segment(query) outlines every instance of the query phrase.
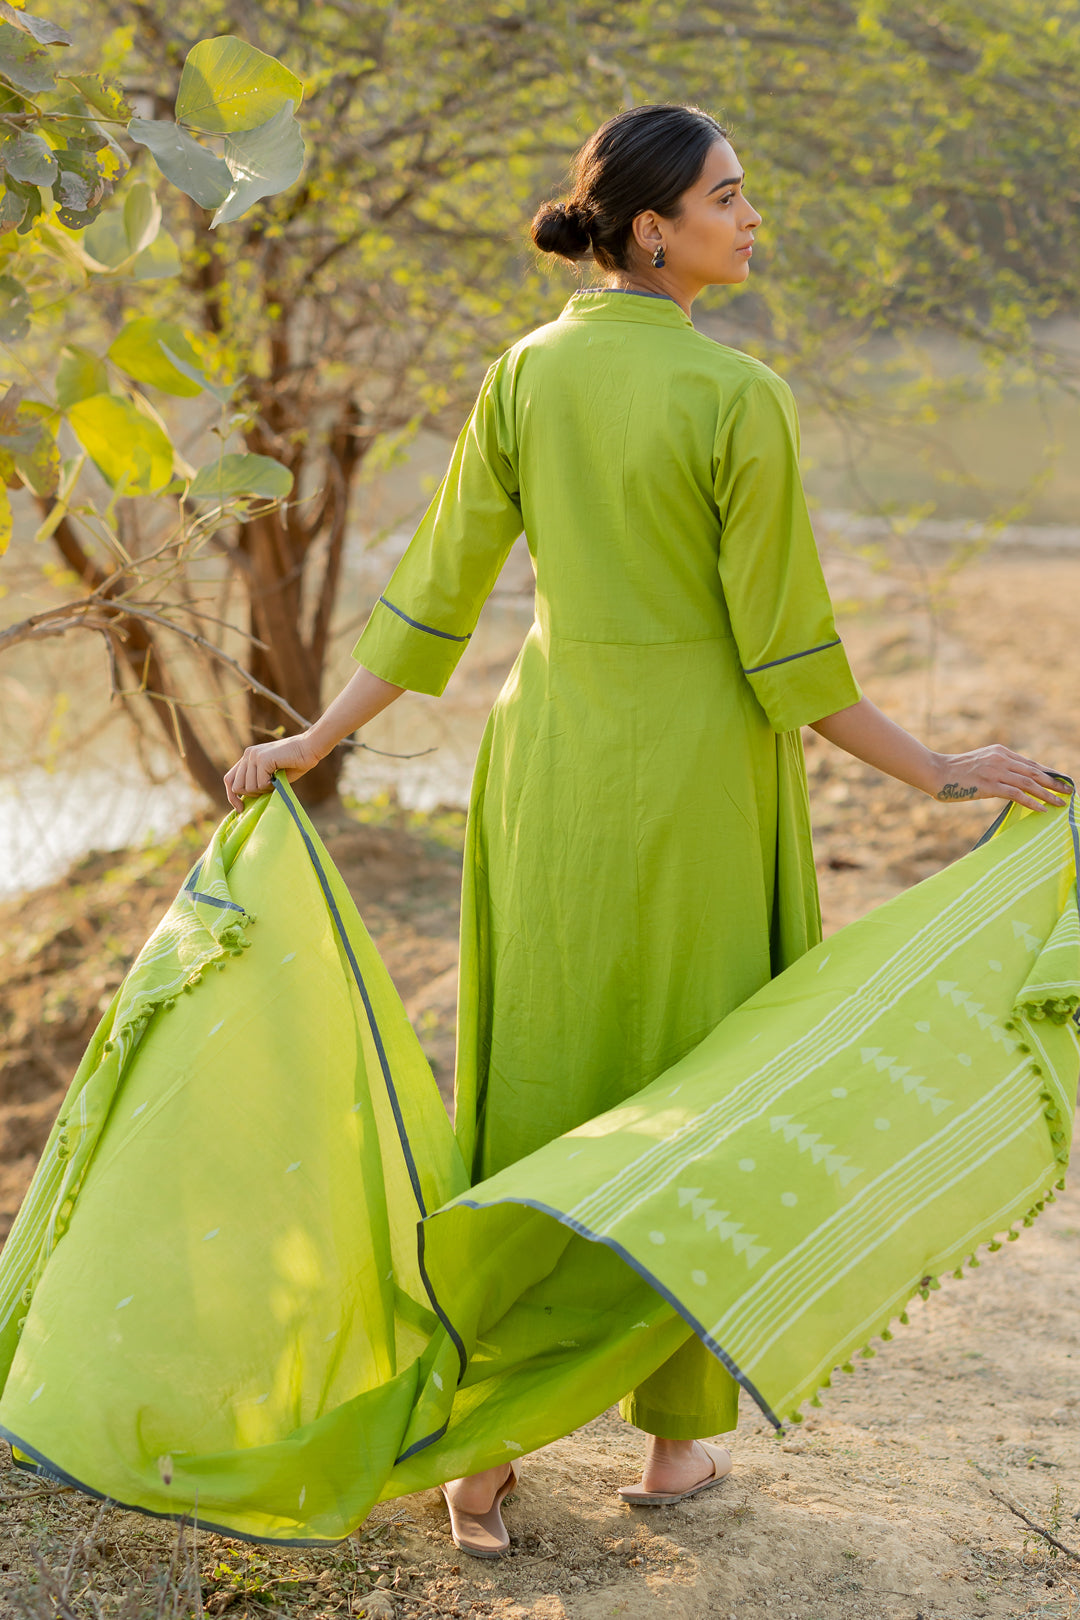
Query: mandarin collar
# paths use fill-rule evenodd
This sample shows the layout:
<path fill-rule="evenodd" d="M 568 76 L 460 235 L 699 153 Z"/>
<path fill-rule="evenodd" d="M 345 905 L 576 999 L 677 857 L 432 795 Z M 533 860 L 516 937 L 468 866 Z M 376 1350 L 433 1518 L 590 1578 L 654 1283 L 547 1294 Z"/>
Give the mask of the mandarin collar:
<path fill-rule="evenodd" d="M 666 296 L 606 288 L 592 288 L 578 290 L 571 296 L 558 319 L 595 319 L 636 322 L 673 327 L 694 328 L 691 319 L 675 301 Z"/>

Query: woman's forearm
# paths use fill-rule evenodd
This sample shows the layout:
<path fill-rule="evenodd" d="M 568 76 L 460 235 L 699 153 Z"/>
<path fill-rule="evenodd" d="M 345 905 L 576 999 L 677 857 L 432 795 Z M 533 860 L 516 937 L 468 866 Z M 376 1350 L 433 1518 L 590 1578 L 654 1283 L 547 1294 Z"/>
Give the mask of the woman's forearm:
<path fill-rule="evenodd" d="M 812 729 L 833 744 L 866 763 L 942 801 L 1003 797 L 1036 810 L 1062 804 L 1062 782 L 1043 766 L 999 744 L 960 753 L 936 753 L 882 713 L 869 699 L 863 697 L 858 703 L 812 723 Z"/>
<path fill-rule="evenodd" d="M 308 730 L 307 735 L 319 757 L 323 758 L 346 737 L 369 722 L 400 696 L 404 688 L 385 681 L 360 666 L 318 720 Z"/>
<path fill-rule="evenodd" d="M 931 796 L 936 796 L 944 784 L 944 756 L 936 753 L 890 719 L 864 696 L 859 702 L 813 723 L 811 729 L 839 748 L 881 771 L 921 790 Z"/>
<path fill-rule="evenodd" d="M 224 777 L 227 796 L 232 809 L 242 810 L 244 797 L 266 792 L 275 774 L 281 774 L 292 782 L 312 769 L 344 739 L 388 707 L 404 689 L 383 680 L 361 666 L 320 718 L 301 733 L 278 740 L 249 746 Z"/>

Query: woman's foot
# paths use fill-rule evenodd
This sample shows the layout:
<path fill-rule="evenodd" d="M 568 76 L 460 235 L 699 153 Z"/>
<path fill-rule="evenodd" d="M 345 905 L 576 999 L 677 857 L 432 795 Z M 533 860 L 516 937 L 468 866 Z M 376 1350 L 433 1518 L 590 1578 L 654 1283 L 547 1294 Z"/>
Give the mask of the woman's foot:
<path fill-rule="evenodd" d="M 642 1478 L 638 1485 L 619 1489 L 623 1500 L 641 1505 L 666 1505 L 715 1487 L 729 1473 L 732 1465 L 730 1454 L 726 1449 L 701 1441 L 679 1441 L 650 1436 Z"/>
<path fill-rule="evenodd" d="M 440 1488 L 448 1506 L 452 1536 L 455 1546 L 474 1557 L 493 1558 L 503 1555 L 509 1548 L 509 1538 L 501 1518 L 501 1504 L 517 1485 L 517 1467 L 512 1464 L 497 1466 L 473 1475 L 445 1482 Z"/>

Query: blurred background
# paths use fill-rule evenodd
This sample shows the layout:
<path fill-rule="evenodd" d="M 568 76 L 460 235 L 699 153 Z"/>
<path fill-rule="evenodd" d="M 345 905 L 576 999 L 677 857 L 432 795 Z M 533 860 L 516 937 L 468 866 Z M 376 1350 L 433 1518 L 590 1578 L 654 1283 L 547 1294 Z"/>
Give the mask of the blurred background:
<path fill-rule="evenodd" d="M 112 0 L 91 12 L 56 0 L 49 17 L 71 33 L 59 70 L 120 87 L 137 119 L 171 119 L 181 66 L 196 39 L 237 34 L 299 76 L 306 158 L 298 181 L 212 231 L 212 210 L 164 182 L 145 147 L 121 132 L 113 213 L 133 186 L 152 184 L 163 214 L 156 241 L 135 266 L 98 276 L 59 253 L 49 234 L 101 247 L 103 214 L 85 230 L 48 220 L 0 236 L 0 256 L 21 253 L 32 319 L 5 326 L 5 377 L 54 414 L 59 480 L 12 490 L 13 538 L 0 568 L 1 890 L 10 897 L 54 877 L 89 848 L 118 848 L 175 829 L 220 796 L 217 779 L 247 741 L 296 724 L 277 702 L 245 688 L 244 669 L 301 716 L 313 716 L 350 673 L 349 649 L 444 468 L 450 446 L 486 365 L 524 330 L 555 316 L 577 283 L 569 270 L 537 263 L 526 230 L 536 204 L 562 187 L 572 153 L 601 119 L 640 100 L 697 101 L 728 125 L 764 221 L 748 286 L 707 292 L 694 310 L 702 331 L 762 357 L 792 382 L 803 417 L 805 479 L 848 639 L 869 635 L 860 674 L 869 691 L 938 746 L 1002 739 L 1031 752 L 1043 738 L 1009 706 L 1036 700 L 1038 657 L 1071 607 L 1080 525 L 1080 332 L 1077 317 L 1080 12 L 1075 4 L 989 0 L 976 4 L 726 3 L 722 5 L 380 4 Z M 345 795 L 422 810 L 464 805 L 481 725 L 531 618 L 530 567 L 522 544 L 509 563 L 450 691 L 440 702 L 409 694 L 366 737 L 386 754 L 346 748 L 304 784 L 310 803 Z M 131 496 L 99 457 L 82 455 L 74 491 L 64 485 L 81 449 L 62 413 L 94 360 L 93 398 L 110 392 L 163 424 L 181 472 L 226 449 L 272 456 L 293 474 L 286 506 L 226 496 L 213 508 L 178 505 L 176 484 Z M 201 379 L 123 372 L 123 333 L 168 322 Z M 164 622 L 79 616 L 50 621 L 45 640 L 19 632 L 30 618 L 72 606 L 107 578 L 112 594 Z M 996 694 L 974 724 L 962 721 L 974 655 Z M 996 616 L 1024 623 L 1024 660 L 1006 667 Z M 957 603 L 974 648 L 955 669 L 945 622 Z M 996 606 L 977 608 L 981 580 Z"/>
<path fill-rule="evenodd" d="M 556 315 L 576 283 L 571 271 L 538 263 L 525 234 L 536 203 L 562 188 L 573 151 L 604 116 L 641 100 L 698 101 L 728 125 L 763 221 L 750 284 L 706 292 L 694 312 L 703 332 L 760 356 L 791 381 L 800 402 L 806 479 L 827 564 L 867 690 L 938 746 L 1002 739 L 1028 752 L 1050 746 L 1032 712 L 1050 692 L 1042 661 L 1076 602 L 1080 476 L 1077 176 L 1080 10 L 1033 0 L 985 0 L 979 5 L 747 3 L 716 5 L 358 5 L 111 0 L 88 14 L 59 0 L 49 15 L 72 32 L 62 71 L 104 70 L 143 117 L 169 117 L 184 56 L 196 39 L 232 31 L 286 64 L 303 82 L 304 171 L 293 186 L 210 233 L 210 211 L 171 187 L 158 188 L 174 261 L 147 278 L 42 284 L 30 333 L 6 348 L 8 381 L 56 386 L 58 369 L 134 318 L 176 321 L 209 376 L 228 377 L 229 405 L 193 386 L 185 397 L 144 387 L 177 446 L 195 463 L 222 443 L 279 457 L 295 479 L 288 509 L 227 508 L 199 544 L 175 540 L 175 499 L 118 496 L 90 465 L 80 485 L 98 496 L 39 535 L 57 498 L 14 492 L 15 530 L 0 573 L 0 623 L 6 628 L 79 596 L 92 563 L 107 572 L 126 556 L 130 597 L 199 632 L 305 716 L 314 715 L 350 673 L 350 647 L 437 482 L 479 376 L 516 335 Z M 76 854 L 153 838 L 209 806 L 217 777 L 249 740 L 296 724 L 191 641 L 150 626 L 149 675 L 112 638 L 77 628 L 0 650 L 2 891 L 10 897 L 59 874 Z M 347 748 L 305 787 L 312 804 L 336 794 L 424 810 L 465 805 L 478 732 L 532 615 L 528 555 L 515 551 L 448 694 L 440 702 L 410 694 L 367 732 L 384 755 Z M 160 180 L 145 149 L 124 142 L 133 178 Z M 140 564 L 171 539 L 167 571 Z M 1001 630 L 1022 625 L 1015 660 Z"/>

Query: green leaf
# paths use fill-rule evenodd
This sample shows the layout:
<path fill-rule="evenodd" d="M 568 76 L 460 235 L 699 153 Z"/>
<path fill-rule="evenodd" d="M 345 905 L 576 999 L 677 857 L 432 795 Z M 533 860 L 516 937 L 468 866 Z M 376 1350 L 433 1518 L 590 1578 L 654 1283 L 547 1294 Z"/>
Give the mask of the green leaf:
<path fill-rule="evenodd" d="M 93 180 L 81 171 L 81 164 L 76 160 L 83 155 L 65 152 L 60 155 L 64 160 L 53 189 L 57 203 L 70 211 L 88 210 L 93 187 Z"/>
<path fill-rule="evenodd" d="M 88 115 L 85 103 L 80 97 L 68 95 L 57 101 L 49 104 L 47 115 L 41 120 L 41 127 L 54 138 L 57 147 L 77 151 L 98 152 L 110 145 L 122 153 L 111 135 L 94 119 Z"/>
<path fill-rule="evenodd" d="M 69 229 L 80 230 L 93 221 L 111 193 L 111 185 L 102 172 L 98 156 L 95 152 L 83 150 L 67 150 L 56 153 L 59 173 L 52 190 L 58 206 L 57 219 Z"/>
<path fill-rule="evenodd" d="M 43 401 L 23 401 L 12 411 L 9 401 L 12 394 L 9 390 L 0 427 L 0 469 L 9 487 L 17 487 L 16 471 L 19 480 L 41 496 L 52 494 L 57 486 L 59 475 L 59 456 L 53 424 L 55 413 L 52 407 Z"/>
<path fill-rule="evenodd" d="M 87 253 L 100 264 L 113 268 L 129 257 L 130 253 L 122 208 L 115 207 L 102 212 L 85 231 L 83 245 Z"/>
<path fill-rule="evenodd" d="M 0 194 L 0 235 L 18 225 L 25 214 L 27 205 L 25 199 L 9 186 L 6 186 Z"/>
<path fill-rule="evenodd" d="M 21 406 L 13 410 L 9 402 L 14 390 L 9 389 L 0 405 L 3 413 L 0 417 L 0 449 L 5 455 L 5 467 L 10 460 L 13 471 L 13 456 L 17 453 L 32 454 L 42 431 L 40 420 L 28 420 L 23 414 Z M 8 478 L 10 487 L 18 487 L 12 479 Z"/>
<path fill-rule="evenodd" d="M 173 456 L 172 447 L 162 429 L 127 401 L 108 394 L 99 394 L 77 402 L 68 409 L 67 418 L 78 439 L 108 483 L 128 495 L 149 494 L 161 489 L 171 478 Z"/>
<path fill-rule="evenodd" d="M 293 475 L 283 464 L 271 458 L 254 454 L 229 453 L 199 469 L 188 491 L 190 498 L 224 501 L 232 497 L 248 495 L 270 499 L 285 498 L 293 487 Z"/>
<path fill-rule="evenodd" d="M 127 124 L 133 114 L 133 109 L 125 99 L 121 90 L 97 75 L 69 75 L 66 80 L 75 87 L 86 101 L 104 116 Z"/>
<path fill-rule="evenodd" d="M 129 252 L 137 254 L 141 252 L 155 240 L 161 224 L 161 207 L 153 188 L 144 182 L 136 182 L 130 187 L 124 202 L 123 217 Z"/>
<path fill-rule="evenodd" d="M 211 382 L 201 371 L 178 355 L 162 339 L 160 347 L 167 359 L 185 376 L 195 383 L 199 389 L 208 392 L 223 405 L 227 404 L 235 390 L 236 384 L 223 385 Z"/>
<path fill-rule="evenodd" d="M 150 220 L 142 202 L 130 203 L 133 194 L 146 192 L 153 200 L 159 221 L 160 210 L 151 187 L 139 182 L 131 188 L 123 207 L 114 207 L 100 214 L 87 229 L 82 242 L 86 253 L 100 264 L 114 270 L 120 268 L 135 280 L 141 281 L 171 277 L 180 274 L 181 264 L 176 245 L 170 236 L 159 228 L 141 251 L 135 251 L 135 244 L 150 234 Z"/>
<path fill-rule="evenodd" d="M 181 273 L 182 265 L 176 244 L 166 231 L 160 231 L 153 242 L 135 258 L 130 272 L 136 281 L 144 281 L 174 277 Z"/>
<path fill-rule="evenodd" d="M 224 201 L 232 186 L 232 176 L 227 164 L 203 147 L 177 125 L 164 121 L 133 118 L 127 132 L 133 141 L 148 148 L 165 177 L 205 209 L 215 209 Z"/>
<path fill-rule="evenodd" d="M 5 22 L 0 22 L 0 74 L 18 89 L 34 94 L 52 88 L 55 76 L 50 54 L 28 34 Z"/>
<path fill-rule="evenodd" d="M 21 201 L 23 210 L 21 219 L 16 226 L 20 235 L 24 235 L 32 228 L 36 221 L 46 210 L 39 188 L 16 181 L 9 176 L 6 182 L 6 191 L 12 198 Z M 13 213 L 15 206 L 14 201 L 11 205 Z"/>
<path fill-rule="evenodd" d="M 67 46 L 73 43 L 72 36 L 62 27 L 48 20 L 35 17 L 9 4 L 7 0 L 0 0 L 0 18 L 26 33 L 41 45 L 57 44 Z"/>
<path fill-rule="evenodd" d="M 54 494 L 59 483 L 60 457 L 52 421 L 54 413 L 50 406 L 41 401 L 25 401 L 18 407 L 17 420 L 38 428 L 33 446 L 25 450 L 16 450 L 14 457 L 16 467 L 26 485 L 38 496 L 45 497 Z"/>
<path fill-rule="evenodd" d="M 236 220 L 259 199 L 284 190 L 295 182 L 303 167 L 304 145 L 299 125 L 293 115 L 291 102 L 286 102 L 276 115 L 257 129 L 229 136 L 225 143 L 225 160 L 233 177 L 232 189 L 210 223 L 213 227 Z"/>
<path fill-rule="evenodd" d="M 6 342 L 17 342 L 23 338 L 29 329 L 31 309 L 30 298 L 24 286 L 13 277 L 0 274 L 0 339 Z"/>
<path fill-rule="evenodd" d="M 232 35 L 199 41 L 188 54 L 181 77 L 175 108 L 176 119 L 203 133 L 221 133 L 254 129 L 270 120 L 289 100 L 296 109 L 303 98 L 303 83 L 279 61 Z"/>
<path fill-rule="evenodd" d="M 103 360 L 91 351 L 72 343 L 65 350 L 56 375 L 56 394 L 58 403 L 63 410 L 81 400 L 99 394 L 109 393 L 108 372 Z"/>
<path fill-rule="evenodd" d="M 14 179 L 33 185 L 51 185 L 57 174 L 57 162 L 51 147 L 37 134 L 25 132 L 5 140 L 0 148 L 0 163 Z"/>
<path fill-rule="evenodd" d="M 0 557 L 6 552 L 11 538 L 13 526 L 13 517 L 11 505 L 6 489 L 0 483 Z"/>
<path fill-rule="evenodd" d="M 130 187 L 122 206 L 99 216 L 88 230 L 84 242 L 85 250 L 100 263 L 114 269 L 152 245 L 160 230 L 161 210 L 153 188 L 144 182 L 137 182 Z"/>
<path fill-rule="evenodd" d="M 138 381 L 149 384 L 175 396 L 190 397 L 200 392 L 201 384 L 182 374 L 162 350 L 162 343 L 167 344 L 171 352 L 192 366 L 198 357 L 183 329 L 174 322 L 141 316 L 125 325 L 108 350 L 109 357 L 123 370 Z"/>

